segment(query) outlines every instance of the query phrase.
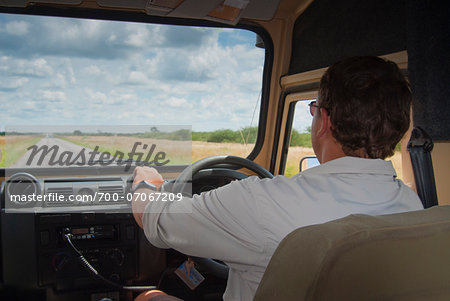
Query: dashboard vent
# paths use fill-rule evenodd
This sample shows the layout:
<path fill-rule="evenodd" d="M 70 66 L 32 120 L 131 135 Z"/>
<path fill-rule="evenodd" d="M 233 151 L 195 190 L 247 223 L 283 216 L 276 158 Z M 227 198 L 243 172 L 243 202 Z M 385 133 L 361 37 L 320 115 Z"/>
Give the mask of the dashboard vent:
<path fill-rule="evenodd" d="M 112 204 L 125 203 L 126 201 L 124 188 L 122 184 L 118 185 L 100 185 L 98 189 L 98 192 L 104 194 L 102 198 L 103 199 L 100 199 L 99 203 L 104 204 Z"/>
<path fill-rule="evenodd" d="M 54 187 L 46 187 L 45 192 L 47 196 L 47 200 L 44 204 L 46 205 L 44 206 L 74 206 L 73 202 L 69 201 L 69 196 L 74 194 L 73 193 L 73 187 L 69 186 L 51 185 Z M 59 199 L 62 194 L 63 198 L 63 202 Z M 53 194 L 53 197 L 51 197 L 51 194 Z"/>

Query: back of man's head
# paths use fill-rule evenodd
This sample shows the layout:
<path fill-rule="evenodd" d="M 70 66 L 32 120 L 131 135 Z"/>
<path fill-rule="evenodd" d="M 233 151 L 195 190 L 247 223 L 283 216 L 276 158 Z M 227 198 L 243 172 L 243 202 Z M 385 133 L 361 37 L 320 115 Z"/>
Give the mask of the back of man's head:
<path fill-rule="evenodd" d="M 379 158 L 383 159 L 392 155 L 396 146 L 408 129 L 410 122 L 410 109 L 412 98 L 408 83 L 395 63 L 376 57 L 354 57 L 343 60 L 332 65 L 326 72 L 321 80 L 319 92 L 319 103 L 330 114 L 333 136 L 342 146 L 344 153 L 350 156 L 354 156 L 362 150 L 370 158 Z"/>

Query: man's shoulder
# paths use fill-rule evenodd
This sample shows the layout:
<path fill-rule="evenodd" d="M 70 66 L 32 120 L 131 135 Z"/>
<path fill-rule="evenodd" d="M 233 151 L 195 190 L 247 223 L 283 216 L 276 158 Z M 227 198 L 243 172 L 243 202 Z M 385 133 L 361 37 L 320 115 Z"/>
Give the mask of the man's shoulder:
<path fill-rule="evenodd" d="M 391 161 L 388 161 L 380 159 L 373 159 L 354 157 L 346 156 L 329 161 L 314 167 L 306 170 L 295 175 L 293 178 L 304 176 L 327 174 L 376 174 L 391 175 L 395 176 L 396 174 Z"/>
<path fill-rule="evenodd" d="M 256 176 L 251 176 L 247 178 L 240 181 L 239 181 L 242 185 L 250 187 L 259 186 L 276 185 L 281 183 L 285 183 L 292 182 L 292 178 L 287 177 L 283 175 L 278 175 L 271 178 L 260 178 Z"/>

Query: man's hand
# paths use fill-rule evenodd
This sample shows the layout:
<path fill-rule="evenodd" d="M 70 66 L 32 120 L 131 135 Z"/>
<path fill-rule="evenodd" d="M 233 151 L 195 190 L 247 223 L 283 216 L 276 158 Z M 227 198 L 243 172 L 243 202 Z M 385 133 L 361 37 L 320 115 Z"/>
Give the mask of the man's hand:
<path fill-rule="evenodd" d="M 152 291 L 147 291 L 142 293 L 138 296 L 136 297 L 135 301 L 148 301 L 152 300 L 157 301 L 182 301 L 182 300 L 173 296 L 168 295 L 161 291 L 157 290 L 150 290 Z"/>
<path fill-rule="evenodd" d="M 155 168 L 147 167 L 148 166 L 142 167 L 136 167 L 133 174 L 133 187 L 135 187 L 139 182 L 146 181 L 152 183 L 159 189 L 163 182 L 163 178 L 162 177 Z"/>
<path fill-rule="evenodd" d="M 155 168 L 145 167 L 136 167 L 133 174 L 133 182 L 132 186 L 133 188 L 140 182 L 145 181 L 153 183 L 159 190 L 163 182 L 163 178 L 162 177 Z M 149 198 L 145 199 L 148 201 L 143 201 L 139 198 L 137 193 L 133 198 L 132 207 L 133 215 L 138 225 L 143 229 L 142 216 L 143 218 L 143 213 L 148 202 Z M 142 193 L 146 193 L 148 194 L 153 192 L 149 189 L 141 188 L 137 192 Z"/>

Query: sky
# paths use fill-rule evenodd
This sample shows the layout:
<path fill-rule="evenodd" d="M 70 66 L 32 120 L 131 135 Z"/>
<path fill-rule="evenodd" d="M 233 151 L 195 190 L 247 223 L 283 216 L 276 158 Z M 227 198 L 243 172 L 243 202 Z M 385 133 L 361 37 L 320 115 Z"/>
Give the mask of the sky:
<path fill-rule="evenodd" d="M 226 128 L 235 129 L 258 125 L 260 96 L 264 58 L 264 49 L 255 47 L 256 33 L 242 30 L 157 25 L 47 17 L 0 14 L 0 128 L 22 125 L 32 126 L 43 125 L 102 125 L 106 126 L 127 125 L 189 125 L 195 131 L 207 131 Z"/>

